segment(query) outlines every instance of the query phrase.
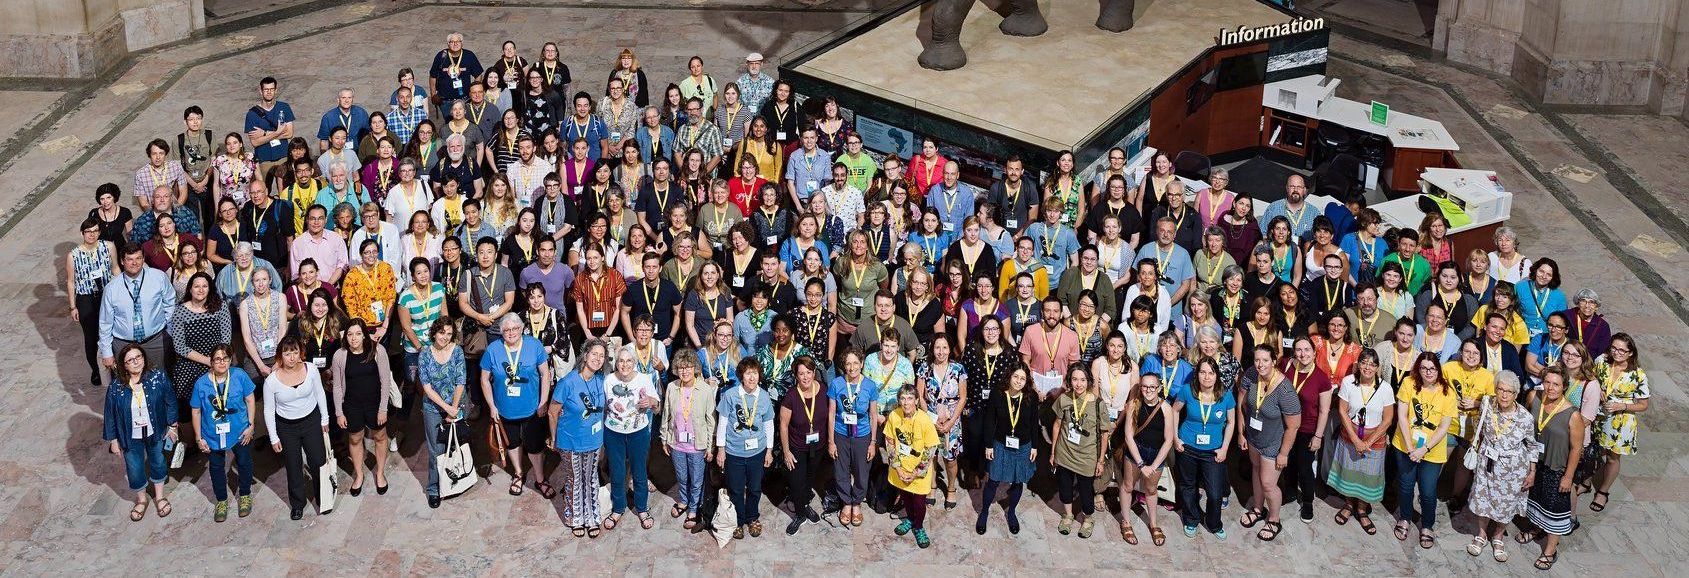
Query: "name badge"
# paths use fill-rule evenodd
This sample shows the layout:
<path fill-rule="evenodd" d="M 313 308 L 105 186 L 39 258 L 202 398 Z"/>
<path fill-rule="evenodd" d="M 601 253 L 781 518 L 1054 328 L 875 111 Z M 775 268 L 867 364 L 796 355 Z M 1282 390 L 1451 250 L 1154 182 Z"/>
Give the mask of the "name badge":
<path fill-rule="evenodd" d="M 269 142 L 267 146 L 271 146 L 273 147 L 280 146 L 284 143 L 279 139 L 274 139 Z"/>
<path fill-rule="evenodd" d="M 788 133 L 784 131 L 777 131 L 776 136 L 776 140 L 783 141 L 788 140 Z"/>
<path fill-rule="evenodd" d="M 231 424 L 227 422 L 219 422 L 215 424 L 214 431 L 216 435 L 228 435 L 231 431 Z"/>
<path fill-rule="evenodd" d="M 1263 427 L 1263 422 L 1258 418 L 1250 418 L 1248 424 L 1251 429 L 1258 431 L 1262 431 Z"/>
<path fill-rule="evenodd" d="M 1008 219 L 1005 224 L 1007 228 L 1012 230 L 1018 228 L 1018 220 L 1014 219 Z"/>
<path fill-rule="evenodd" d="M 464 85 L 463 80 L 459 77 L 453 77 L 452 88 L 459 90 L 463 89 Z"/>
<path fill-rule="evenodd" d="M 275 340 L 272 338 L 263 340 L 259 345 L 260 352 L 271 354 L 264 357 L 267 357 L 274 354 L 276 344 Z"/>
<path fill-rule="evenodd" d="M 550 224 L 547 224 L 546 229 L 547 234 L 555 234 L 557 230 L 557 226 L 554 222 Z"/>
<path fill-rule="evenodd" d="M 811 444 L 818 443 L 820 439 L 820 433 L 810 432 L 805 438 L 805 442 Z"/>
<path fill-rule="evenodd" d="M 771 235 L 765 237 L 765 245 L 772 246 L 776 245 L 778 241 L 776 236 Z"/>
<path fill-rule="evenodd" d="M 815 192 L 818 188 L 818 182 L 814 180 L 809 180 L 805 182 L 806 190 L 810 192 Z"/>
<path fill-rule="evenodd" d="M 1119 408 L 1112 408 L 1112 407 L 1108 409 L 1109 420 L 1114 421 L 1118 419 L 1120 412 Z"/>
<path fill-rule="evenodd" d="M 262 243 L 258 241 L 254 240 L 251 244 L 252 250 L 256 252 L 262 251 Z"/>
<path fill-rule="evenodd" d="M 349 141 L 342 146 L 342 150 L 349 151 L 353 150 L 355 146 L 353 142 Z"/>
<path fill-rule="evenodd" d="M 1413 432 L 1413 437 L 1415 448 L 1421 448 L 1425 447 L 1428 440 L 1428 438 L 1424 433 L 1417 431 Z"/>
<path fill-rule="evenodd" d="M 861 297 L 852 297 L 851 302 L 854 307 L 860 307 L 864 306 L 864 299 Z"/>
<path fill-rule="evenodd" d="M 741 275 L 736 275 L 732 277 L 732 286 L 736 288 L 744 288 L 744 277 Z"/>
<path fill-rule="evenodd" d="M 616 141 L 621 141 L 622 139 L 621 133 L 618 131 L 611 131 L 610 134 L 609 140 Z"/>
<path fill-rule="evenodd" d="M 1285 338 L 1281 340 L 1283 349 L 1289 349 L 1294 347 L 1294 339 L 1290 338 Z"/>
<path fill-rule="evenodd" d="M 753 451 L 759 449 L 759 439 L 754 436 L 745 439 L 744 444 L 745 450 Z"/>
<path fill-rule="evenodd" d="M 583 191 L 583 186 L 579 185 L 575 185 L 573 188 L 573 195 L 579 196 Z"/>
<path fill-rule="evenodd" d="M 944 230 L 947 232 L 955 232 L 955 223 L 946 221 L 948 222 L 943 223 Z"/>
<path fill-rule="evenodd" d="M 520 386 L 514 385 L 510 385 L 506 387 L 506 391 L 507 397 L 520 397 L 522 394 Z"/>
<path fill-rule="evenodd" d="M 714 241 L 710 243 L 715 251 L 719 251 L 723 250 L 724 244 L 720 241 Z"/>
<path fill-rule="evenodd" d="M 596 323 L 600 323 L 606 321 L 606 316 L 604 312 L 600 311 L 594 311 L 591 316 L 592 321 Z"/>
<path fill-rule="evenodd" d="M 727 137 L 722 137 L 722 145 L 724 149 L 732 147 L 732 140 Z"/>
<path fill-rule="evenodd" d="M 601 421 L 595 421 L 591 424 L 590 429 L 591 433 L 595 435 L 601 432 L 603 425 Z"/>
<path fill-rule="evenodd" d="M 1077 429 L 1069 428 L 1066 433 L 1065 436 L 1067 442 L 1073 444 L 1079 444 L 1082 440 L 1082 435 Z"/>
<path fill-rule="evenodd" d="M 1018 437 L 1013 436 L 1009 436 L 1004 439 L 1004 445 L 1006 449 L 1014 449 L 1018 450 L 1020 447 L 1020 441 Z"/>
<path fill-rule="evenodd" d="M 1194 443 L 1197 445 L 1209 445 L 1211 442 L 1211 434 L 1196 434 Z"/>
<path fill-rule="evenodd" d="M 690 444 L 692 441 L 692 434 L 688 431 L 679 431 L 678 434 L 678 443 L 686 444 Z"/>
<path fill-rule="evenodd" d="M 852 426 L 857 425 L 858 421 L 858 416 L 854 413 L 846 413 L 841 415 L 843 425 Z"/>
<path fill-rule="evenodd" d="M 313 357 L 312 360 L 312 364 L 319 369 L 322 369 L 326 367 L 326 358 L 322 357 Z"/>

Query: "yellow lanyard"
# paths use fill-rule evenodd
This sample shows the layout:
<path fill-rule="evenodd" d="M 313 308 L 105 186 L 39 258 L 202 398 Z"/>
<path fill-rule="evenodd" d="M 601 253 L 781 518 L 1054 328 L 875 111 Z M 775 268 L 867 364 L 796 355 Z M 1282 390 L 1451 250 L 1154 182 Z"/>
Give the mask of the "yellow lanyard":
<path fill-rule="evenodd" d="M 1538 432 L 1541 433 L 1548 422 L 1565 409 L 1568 404 L 1566 399 L 1562 397 L 1554 406 L 1550 407 L 1543 405 L 1539 406 L 1536 423 Z"/>
<path fill-rule="evenodd" d="M 798 392 L 806 416 L 806 420 L 809 425 L 809 431 L 814 433 L 816 423 L 814 417 L 816 409 L 813 402 L 816 397 L 812 395 L 808 396 L 804 395 L 801 386 Z"/>
<path fill-rule="evenodd" d="M 747 400 L 743 386 L 739 391 L 739 397 L 741 402 L 741 406 L 745 411 L 745 417 L 742 421 L 744 426 L 748 428 L 754 425 L 757 413 L 759 408 L 758 405 L 760 401 L 761 389 L 755 393 Z"/>
<path fill-rule="evenodd" d="M 1275 370 L 1271 375 L 1263 379 L 1258 379 L 1255 390 L 1256 395 L 1253 406 L 1258 417 L 1259 411 L 1264 403 L 1267 392 L 1266 384 L 1271 383 L 1275 383 L 1282 376 Z"/>
<path fill-rule="evenodd" d="M 1056 364 L 1057 354 L 1056 350 L 1060 340 L 1059 325 L 1057 329 L 1046 329 L 1044 339 L 1046 346 L 1046 355 L 1048 359 L 1049 367 L 1052 371 L 1056 369 Z"/>
<path fill-rule="evenodd" d="M 1337 304 L 1341 299 L 1344 287 L 1344 282 L 1340 281 L 1338 282 L 1336 294 L 1334 296 L 1329 278 L 1321 280 L 1324 291 L 1327 311 L 1335 310 Z"/>
<path fill-rule="evenodd" d="M 1204 426 L 1208 425 L 1210 419 L 1214 413 L 1214 409 L 1218 406 L 1218 398 L 1212 403 L 1203 403 L 1202 401 L 1204 394 L 1197 395 L 1201 420 Z"/>
<path fill-rule="evenodd" d="M 1017 429 L 1018 421 L 1021 414 L 1020 400 L 1022 396 L 1018 395 L 1005 396 L 1008 412 L 1008 418 L 1010 425 L 1010 430 L 1011 436 Z"/>

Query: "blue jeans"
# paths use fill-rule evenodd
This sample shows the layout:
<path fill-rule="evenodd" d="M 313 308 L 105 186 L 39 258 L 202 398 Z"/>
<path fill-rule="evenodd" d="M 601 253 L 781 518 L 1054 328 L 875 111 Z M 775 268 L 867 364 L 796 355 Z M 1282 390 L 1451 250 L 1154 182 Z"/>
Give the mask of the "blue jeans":
<path fill-rule="evenodd" d="M 700 506 L 705 477 L 705 467 L 708 460 L 706 452 L 685 452 L 677 450 L 671 450 L 670 454 L 673 462 L 677 480 L 678 501 L 687 508 L 689 512 L 697 512 Z"/>
<path fill-rule="evenodd" d="M 144 439 L 128 439 L 128 445 L 122 451 L 127 479 L 130 490 L 138 492 L 146 488 L 148 483 L 162 484 L 166 481 L 167 469 L 163 449 L 165 434 L 155 431 Z M 121 435 L 127 435 L 128 431 L 122 431 Z"/>
<path fill-rule="evenodd" d="M 253 467 L 250 444 L 236 444 L 223 451 L 211 451 L 209 457 L 209 467 L 213 492 L 219 503 L 228 500 L 228 475 L 225 462 L 227 453 L 233 453 L 234 463 L 239 480 L 239 496 L 250 496 L 253 482 Z"/>
<path fill-rule="evenodd" d="M 745 525 L 760 519 L 759 505 L 761 497 L 766 449 L 748 457 L 741 457 L 728 454 L 725 460 L 725 468 L 726 486 L 737 516 L 738 525 Z"/>
<path fill-rule="evenodd" d="M 633 509 L 640 514 L 648 511 L 648 492 L 647 469 L 652 429 L 648 426 L 636 432 L 627 434 L 610 431 L 605 432 L 605 451 L 607 456 L 611 490 L 612 513 L 621 514 L 628 508 L 628 479 L 630 472 L 633 479 Z"/>
<path fill-rule="evenodd" d="M 1409 521 L 1414 520 L 1414 493 L 1417 485 L 1420 511 L 1420 528 L 1427 530 L 1433 529 L 1436 516 L 1436 487 L 1443 464 L 1425 461 L 1413 462 L 1407 454 L 1392 447 L 1390 452 L 1396 461 L 1398 473 L 1398 515 L 1400 520 Z"/>
<path fill-rule="evenodd" d="M 431 404 L 422 411 L 424 427 L 424 437 L 428 451 L 428 476 L 424 494 L 429 497 L 439 497 L 439 476 L 437 468 L 437 458 L 447 450 L 446 446 L 438 438 L 439 429 L 444 420 L 443 416 L 432 402 L 422 401 L 422 396 L 419 396 L 419 402 Z"/>
<path fill-rule="evenodd" d="M 1225 464 L 1215 461 L 1216 452 L 1212 450 L 1202 450 L 1187 446 L 1186 451 L 1177 453 L 1175 470 L 1178 474 L 1176 482 L 1178 504 L 1181 521 L 1185 527 L 1203 526 L 1211 533 L 1222 531 L 1221 508 L 1221 499 L 1228 494 Z"/>

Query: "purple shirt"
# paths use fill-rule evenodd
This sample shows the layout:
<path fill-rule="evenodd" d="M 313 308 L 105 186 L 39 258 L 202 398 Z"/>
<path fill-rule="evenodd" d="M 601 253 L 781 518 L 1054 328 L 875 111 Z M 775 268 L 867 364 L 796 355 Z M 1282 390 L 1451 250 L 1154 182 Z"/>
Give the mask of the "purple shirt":
<path fill-rule="evenodd" d="M 565 298 L 575 278 L 575 273 L 571 268 L 560 263 L 554 263 L 549 274 L 542 272 L 537 261 L 523 269 L 520 279 L 520 286 L 525 288 L 532 283 L 539 283 L 545 287 L 545 300 L 547 305 L 561 312 L 566 312 L 565 303 Z"/>

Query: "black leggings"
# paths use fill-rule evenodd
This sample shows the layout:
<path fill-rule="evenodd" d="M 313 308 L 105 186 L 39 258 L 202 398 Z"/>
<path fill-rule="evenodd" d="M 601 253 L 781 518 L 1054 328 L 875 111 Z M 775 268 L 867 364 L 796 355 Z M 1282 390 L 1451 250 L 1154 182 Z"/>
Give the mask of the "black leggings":
<path fill-rule="evenodd" d="M 1094 514 L 1094 476 L 1085 476 L 1063 467 L 1057 466 L 1056 471 L 1059 499 L 1062 504 L 1073 506 L 1075 513 L 1083 514 L 1088 516 Z"/>
<path fill-rule="evenodd" d="M 1284 476 L 1291 492 L 1284 497 L 1287 504 L 1292 498 L 1304 508 L 1310 508 L 1315 498 L 1316 489 L 1321 483 L 1317 476 L 1318 454 L 1310 448 L 1313 434 L 1298 432 L 1292 446 L 1280 450 L 1289 452 Z"/>
<path fill-rule="evenodd" d="M 98 351 L 100 306 L 103 290 L 99 290 L 89 295 L 78 294 L 74 297 L 79 316 L 79 324 L 83 334 L 84 354 L 93 375 L 99 375 L 100 365 Z"/>

